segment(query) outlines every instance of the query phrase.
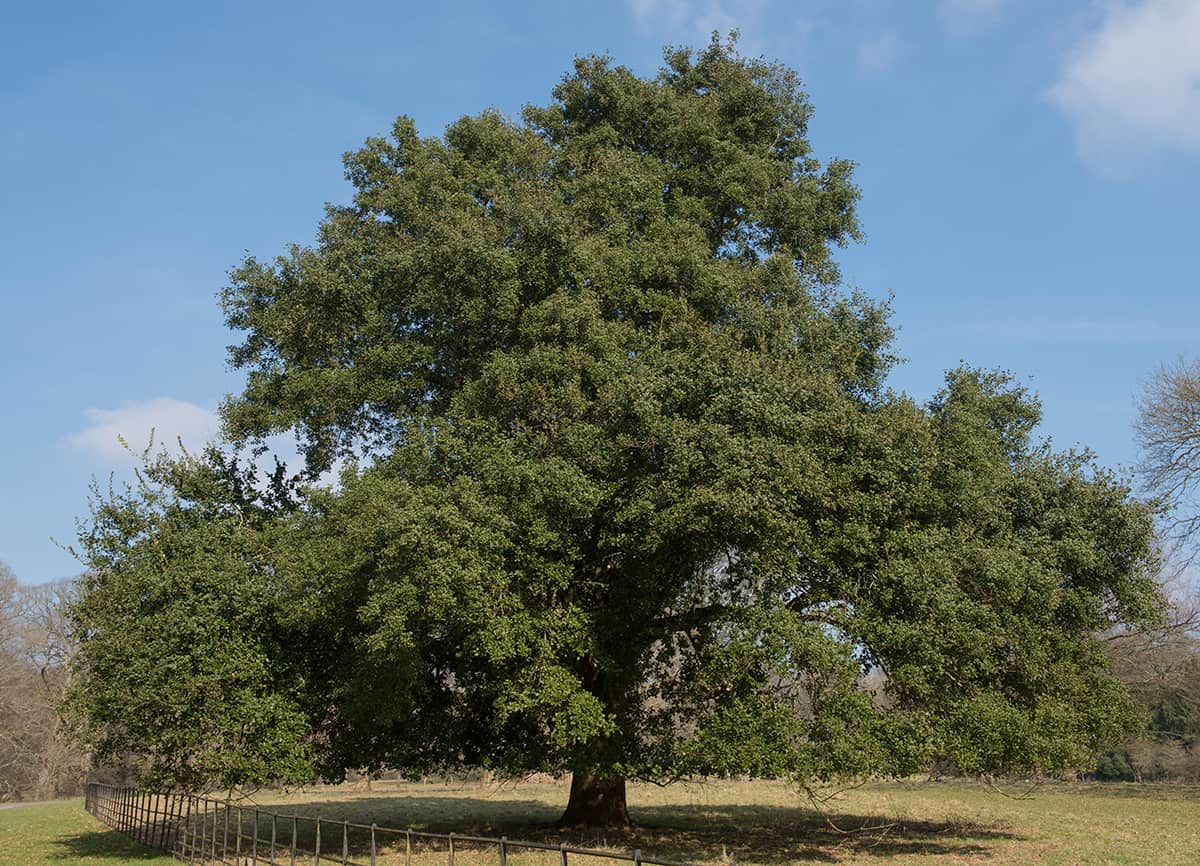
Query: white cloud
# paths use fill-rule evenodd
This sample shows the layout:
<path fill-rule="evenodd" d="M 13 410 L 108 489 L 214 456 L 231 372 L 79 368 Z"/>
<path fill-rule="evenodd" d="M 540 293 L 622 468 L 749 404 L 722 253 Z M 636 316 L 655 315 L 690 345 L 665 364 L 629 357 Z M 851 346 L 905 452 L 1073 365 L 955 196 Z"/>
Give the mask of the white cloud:
<path fill-rule="evenodd" d="M 1123 161 L 1160 148 L 1200 154 L 1200 0 L 1145 0 L 1131 5 L 1123 3 L 1109 7 L 1098 28 L 1084 37 L 1067 56 L 1060 78 L 1047 92 L 1048 99 L 1069 116 L 1074 124 L 1078 154 L 1101 169 L 1119 171 Z"/>
<path fill-rule="evenodd" d="M 1007 0 L 940 0 L 940 10 L 946 25 L 952 32 L 967 33 L 975 31 L 995 21 Z"/>
<path fill-rule="evenodd" d="M 859 73 L 868 76 L 878 76 L 892 68 L 900 58 L 903 52 L 903 44 L 895 32 L 886 31 L 861 43 L 858 48 L 856 58 Z"/>
<path fill-rule="evenodd" d="M 88 426 L 67 438 L 69 444 L 100 458 L 125 464 L 136 462 L 136 458 L 150 443 L 152 430 L 155 451 L 162 449 L 178 454 L 180 440 L 189 451 L 197 452 L 218 434 L 219 420 L 215 411 L 189 402 L 168 398 L 158 398 L 140 402 L 129 403 L 117 409 L 87 408 L 84 413 L 88 420 Z M 122 445 L 122 438 L 128 447 Z"/>

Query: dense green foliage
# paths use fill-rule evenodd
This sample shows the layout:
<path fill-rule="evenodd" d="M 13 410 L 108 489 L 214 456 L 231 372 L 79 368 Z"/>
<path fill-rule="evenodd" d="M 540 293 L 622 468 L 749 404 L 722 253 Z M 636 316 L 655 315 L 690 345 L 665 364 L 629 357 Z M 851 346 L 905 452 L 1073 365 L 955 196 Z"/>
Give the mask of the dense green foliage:
<path fill-rule="evenodd" d="M 811 779 L 850 774 L 909 773 L 937 758 L 977 772 L 1079 766 L 1137 718 L 1092 635 L 1157 616 L 1151 518 L 1122 482 L 1078 454 L 1055 454 L 1030 438 L 1041 414 L 1036 401 L 1002 375 L 957 369 L 927 407 L 885 389 L 892 335 L 886 307 L 840 291 L 831 248 L 859 237 L 849 162 L 817 163 L 806 140 L 810 108 L 794 75 L 715 42 L 701 52 L 669 51 L 661 75 L 648 81 L 598 58 L 581 59 L 546 107 L 528 107 L 521 122 L 490 112 L 456 121 L 441 138 L 420 138 L 408 119 L 345 160 L 355 200 L 329 210 L 317 244 L 270 263 L 247 259 L 222 297 L 230 325 L 245 334 L 231 361 L 248 373 L 247 389 L 224 407 L 229 436 L 240 444 L 293 428 L 301 435 L 311 477 L 346 459 L 339 487 L 260 496 L 219 456 L 157 467 L 159 487 L 103 500 L 85 542 L 95 574 L 78 619 L 86 627 L 84 714 L 111 746 L 134 750 L 162 770 L 224 781 L 299 774 L 310 759 L 321 776 L 388 765 L 416 772 L 465 763 L 509 772 L 574 770 L 604 779 L 740 772 Z"/>
<path fill-rule="evenodd" d="M 176 783 L 192 787 L 311 779 L 310 728 L 296 701 L 305 681 L 286 667 L 284 609 L 266 563 L 273 516 L 289 503 L 279 472 L 263 495 L 246 483 L 247 477 L 214 451 L 203 459 L 155 460 L 143 469 L 134 488 L 95 496 L 92 518 L 80 531 L 90 569 L 72 610 L 80 643 L 76 661 L 80 678 L 68 702 L 100 764 L 125 764 L 132 759 L 149 784 Z"/>

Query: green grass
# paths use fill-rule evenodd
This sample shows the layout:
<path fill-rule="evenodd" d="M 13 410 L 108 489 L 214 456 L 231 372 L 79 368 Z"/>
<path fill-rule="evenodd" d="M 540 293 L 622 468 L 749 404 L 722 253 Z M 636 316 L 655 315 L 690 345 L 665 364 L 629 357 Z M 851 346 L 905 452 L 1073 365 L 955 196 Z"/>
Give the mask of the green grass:
<path fill-rule="evenodd" d="M 0 811 L 0 866 L 74 866 L 79 863 L 95 866 L 123 866 L 128 863 L 143 866 L 167 866 L 178 862 L 157 854 L 103 826 L 84 811 L 82 800 L 72 799 L 41 805 L 26 806 Z"/>
<path fill-rule="evenodd" d="M 1045 784 L 1026 797 L 1006 796 L 987 786 L 963 782 L 875 783 L 838 794 L 818 811 L 785 784 L 773 782 L 732 782 L 679 785 L 664 789 L 638 784 L 630 787 L 630 810 L 638 826 L 626 832 L 560 833 L 551 827 L 566 801 L 567 789 L 562 783 L 448 784 L 376 782 L 368 792 L 348 786 L 318 787 L 289 794 L 263 791 L 244 801 L 245 806 L 322 816 L 326 849 L 340 850 L 340 820 L 482 835 L 625 850 L 639 847 L 648 855 L 714 865 L 733 854 L 739 864 L 827 863 L 902 866 L 919 863 L 987 864 L 991 866 L 1094 864 L 1170 866 L 1200 862 L 1200 787 L 1159 785 Z M 154 857 L 83 814 L 80 801 L 0 812 L 0 864 L 164 864 L 172 861 Z M 497 866 L 496 850 L 458 846 L 455 866 Z M 445 866 L 445 847 L 415 846 L 412 866 Z M 558 854 L 510 855 L 511 866 L 555 866 Z M 379 863 L 404 863 L 402 842 L 386 850 Z M 285 839 L 290 823 L 280 823 L 280 837 Z M 351 849 L 361 843 L 351 836 Z"/>

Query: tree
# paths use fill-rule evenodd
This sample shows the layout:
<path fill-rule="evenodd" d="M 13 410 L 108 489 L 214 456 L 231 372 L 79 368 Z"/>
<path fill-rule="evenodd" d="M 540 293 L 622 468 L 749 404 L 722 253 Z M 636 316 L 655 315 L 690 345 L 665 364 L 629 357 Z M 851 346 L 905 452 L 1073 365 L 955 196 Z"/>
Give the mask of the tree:
<path fill-rule="evenodd" d="M 210 600 L 209 574 L 234 574 L 218 593 L 249 592 L 210 617 L 222 636 L 253 644 L 254 694 L 274 696 L 307 732 L 261 766 L 305 749 L 322 777 L 392 766 L 415 774 L 462 764 L 508 772 L 573 772 L 567 824 L 625 823 L 625 779 L 735 773 L 810 779 L 912 772 L 939 758 L 974 772 L 1080 767 L 1137 721 L 1136 709 L 1107 666 L 1097 632 L 1158 617 L 1152 518 L 1123 482 L 1082 454 L 1057 454 L 1032 440 L 1039 404 L 1002 374 L 958 369 L 927 407 L 886 389 L 892 333 L 887 306 L 841 291 L 832 248 L 860 237 L 849 162 L 817 162 L 806 139 L 811 110 L 794 73 L 714 41 L 702 51 L 668 50 L 662 73 L 647 81 L 603 58 L 581 58 L 545 107 L 527 107 L 520 122 L 491 111 L 453 123 L 442 138 L 420 138 L 407 118 L 345 160 L 355 200 L 329 209 L 317 244 L 268 263 L 247 258 L 222 296 L 229 324 L 245 336 L 230 352 L 248 385 L 223 408 L 228 434 L 241 445 L 293 428 L 300 434 L 310 480 L 344 460 L 337 488 L 307 487 L 265 509 L 222 456 L 158 468 L 164 491 L 150 510 L 136 494 L 100 503 L 106 531 L 83 540 L 96 576 L 80 615 L 90 676 L 83 694 L 104 694 L 105 711 L 87 710 L 93 728 L 142 753 L 178 726 L 121 671 L 156 652 L 117 638 L 127 624 L 142 630 L 170 602 L 148 592 L 170 573 L 172 598 Z M 147 723 L 133 736 L 117 724 L 132 706 Z M 236 744 L 260 759 L 262 736 Z"/>
<path fill-rule="evenodd" d="M 1142 451 L 1141 469 L 1148 486 L 1162 498 L 1167 514 L 1167 530 L 1187 549 L 1200 537 L 1200 509 L 1196 499 L 1200 486 L 1200 359 L 1190 362 L 1180 359 L 1173 363 L 1160 366 L 1148 384 L 1140 401 L 1136 430 Z"/>
<path fill-rule="evenodd" d="M 39 585 L 20 585 L 7 566 L 0 562 L 0 799 L 42 799 L 79 793 L 88 765 L 87 756 L 71 739 L 60 712 L 60 703 L 68 686 L 69 662 L 75 646 L 67 626 L 66 604 L 75 589 L 69 580 Z"/>

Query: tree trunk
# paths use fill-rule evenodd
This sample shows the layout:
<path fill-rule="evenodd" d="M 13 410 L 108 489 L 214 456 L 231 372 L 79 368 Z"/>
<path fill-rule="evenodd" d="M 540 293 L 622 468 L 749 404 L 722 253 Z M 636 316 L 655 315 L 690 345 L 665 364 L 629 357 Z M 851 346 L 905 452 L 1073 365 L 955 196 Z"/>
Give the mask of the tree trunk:
<path fill-rule="evenodd" d="M 558 825 L 566 827 L 622 827 L 631 825 L 626 800 L 626 781 L 624 777 L 604 778 L 588 772 L 575 772 L 572 777 L 569 802 Z"/>

